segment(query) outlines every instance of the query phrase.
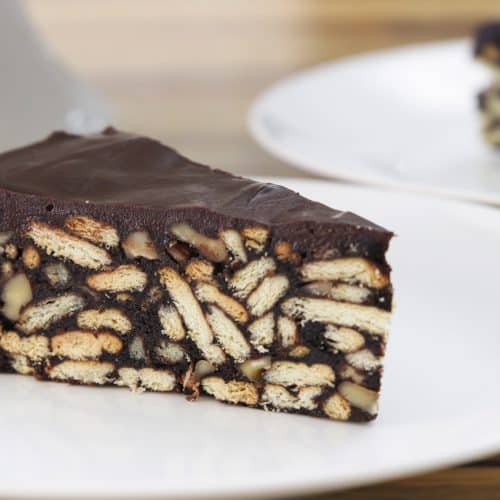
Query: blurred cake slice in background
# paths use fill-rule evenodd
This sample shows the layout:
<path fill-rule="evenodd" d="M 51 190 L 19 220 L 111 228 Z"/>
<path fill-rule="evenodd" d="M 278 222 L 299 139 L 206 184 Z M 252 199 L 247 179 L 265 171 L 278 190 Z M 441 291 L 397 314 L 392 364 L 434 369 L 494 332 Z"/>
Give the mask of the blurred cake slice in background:
<path fill-rule="evenodd" d="M 493 77 L 491 85 L 478 95 L 478 103 L 482 119 L 482 133 L 486 142 L 495 146 L 500 146 L 500 22 L 490 22 L 479 26 L 476 32 L 475 40 L 474 53 L 475 58 L 484 63 L 490 67 L 492 71 Z"/>
<path fill-rule="evenodd" d="M 500 21 L 496 22 L 493 22 L 482 24 L 477 28 L 475 42 L 474 53 L 475 57 L 492 66 L 494 70 L 500 74 Z"/>

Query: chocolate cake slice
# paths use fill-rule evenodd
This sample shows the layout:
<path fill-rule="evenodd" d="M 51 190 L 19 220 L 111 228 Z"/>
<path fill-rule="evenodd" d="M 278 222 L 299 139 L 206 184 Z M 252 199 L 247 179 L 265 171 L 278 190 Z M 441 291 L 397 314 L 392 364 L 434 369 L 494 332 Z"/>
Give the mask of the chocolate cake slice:
<path fill-rule="evenodd" d="M 41 142 L 0 155 L 0 203 L 2 212 L 0 241 L 1 301 L 0 371 L 32 375 L 40 379 L 84 384 L 125 386 L 137 391 L 179 391 L 193 398 L 203 393 L 222 401 L 270 410 L 300 413 L 342 420 L 367 421 L 376 417 L 384 354 L 391 312 L 392 296 L 389 266 L 384 258 L 392 233 L 349 212 L 336 211 L 279 186 L 246 180 L 193 162 L 152 139 L 107 129 L 102 134 L 79 136 L 58 132 Z"/>

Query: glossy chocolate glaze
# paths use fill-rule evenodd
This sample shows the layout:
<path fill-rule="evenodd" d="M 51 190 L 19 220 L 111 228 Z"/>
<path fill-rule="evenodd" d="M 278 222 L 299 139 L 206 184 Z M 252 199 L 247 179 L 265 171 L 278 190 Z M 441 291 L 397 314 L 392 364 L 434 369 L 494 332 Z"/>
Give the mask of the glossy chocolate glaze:
<path fill-rule="evenodd" d="M 232 217 L 236 215 L 266 224 L 284 223 L 311 220 L 318 222 L 333 222 L 351 224 L 376 229 L 380 228 L 350 213 L 333 210 L 321 204 L 310 201 L 281 186 L 256 182 L 229 174 L 191 161 L 170 148 L 152 139 L 108 129 L 104 133 L 88 136 L 71 135 L 58 131 L 45 140 L 11 152 L 0 155 L 0 185 L 7 190 L 66 200 L 77 200 L 100 204 L 123 204 L 166 209 L 196 207 L 203 208 Z"/>
<path fill-rule="evenodd" d="M 329 249 L 334 249 L 334 255 L 362 255 L 378 262 L 388 270 L 384 255 L 393 233 L 349 212 L 342 212 L 309 200 L 290 190 L 274 184 L 257 182 L 229 174 L 191 161 L 170 148 L 154 140 L 108 128 L 100 134 L 80 136 L 57 131 L 43 141 L 0 155 L 0 210 L 3 214 L 0 230 L 14 230 L 24 221 L 35 218 L 60 225 L 68 214 L 87 214 L 108 222 L 124 232 L 140 228 L 148 228 L 153 236 L 167 235 L 169 226 L 178 221 L 187 221 L 198 231 L 214 235 L 223 227 L 232 226 L 238 228 L 254 222 L 272 228 L 272 239 L 278 241 L 283 239 L 294 242 L 294 246 L 306 258 L 317 258 Z"/>

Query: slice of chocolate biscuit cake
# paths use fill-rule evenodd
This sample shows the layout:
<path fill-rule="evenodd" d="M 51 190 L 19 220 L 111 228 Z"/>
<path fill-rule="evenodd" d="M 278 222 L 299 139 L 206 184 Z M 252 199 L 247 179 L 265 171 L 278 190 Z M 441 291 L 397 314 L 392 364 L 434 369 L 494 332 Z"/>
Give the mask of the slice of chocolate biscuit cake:
<path fill-rule="evenodd" d="M 100 134 L 83 136 L 55 133 L 44 141 L 0 155 L 1 254 L 0 258 L 1 290 L 0 371 L 34 375 L 39 379 L 98 385 L 111 384 L 140 390 L 183 392 L 193 398 L 203 393 L 222 401 L 265 409 L 301 413 L 341 420 L 366 421 L 376 417 L 385 348 L 391 314 L 392 294 L 389 269 L 385 256 L 392 233 L 349 212 L 341 212 L 309 200 L 285 188 L 241 178 L 193 162 L 152 139 L 108 129 Z"/>

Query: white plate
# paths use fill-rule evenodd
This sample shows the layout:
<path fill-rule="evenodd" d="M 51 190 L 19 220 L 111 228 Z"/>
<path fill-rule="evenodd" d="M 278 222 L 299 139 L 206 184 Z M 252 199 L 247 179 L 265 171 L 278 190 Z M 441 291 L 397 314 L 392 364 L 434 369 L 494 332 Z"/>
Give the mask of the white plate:
<path fill-rule="evenodd" d="M 492 77 L 484 67 L 473 60 L 470 40 L 450 42 L 417 45 L 339 60 L 302 73 L 277 84 L 257 99 L 249 115 L 250 128 L 254 136 L 261 145 L 282 159 L 312 172 L 328 176 L 375 184 L 455 196 L 477 201 L 500 203 L 500 154 L 483 143 L 479 133 L 480 125 L 476 101 L 478 91 L 486 86 Z"/>
<path fill-rule="evenodd" d="M 5 499 L 95 497 L 192 498 L 287 495 L 344 488 L 420 472 L 476 458 L 500 450 L 499 416 L 500 412 L 500 347 L 498 318 L 500 234 L 500 212 L 488 208 L 415 196 L 336 185 L 328 182 L 277 180 L 315 199 L 364 214 L 398 232 L 389 255 L 394 268 L 397 308 L 390 340 L 380 417 L 370 425 L 357 425 L 228 406 L 204 399 L 192 404 L 179 395 L 135 394 L 115 388 L 85 388 L 38 381 L 14 375 L 0 376 L 0 497 Z"/>

